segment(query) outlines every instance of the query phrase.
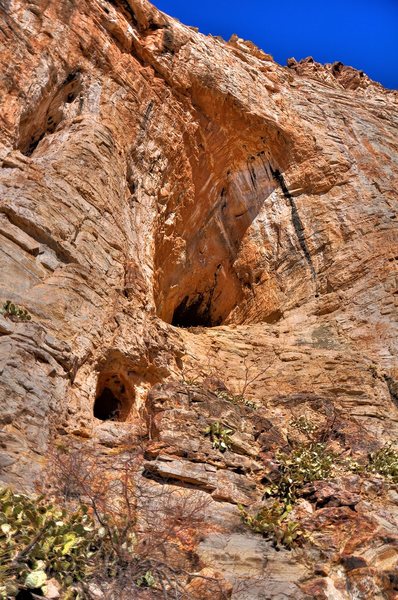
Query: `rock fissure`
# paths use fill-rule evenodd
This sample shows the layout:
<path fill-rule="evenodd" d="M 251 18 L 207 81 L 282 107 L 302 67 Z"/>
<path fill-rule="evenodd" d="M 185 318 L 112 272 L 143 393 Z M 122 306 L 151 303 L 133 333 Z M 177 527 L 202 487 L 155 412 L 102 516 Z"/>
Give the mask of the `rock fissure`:
<path fill-rule="evenodd" d="M 315 280 L 317 276 L 313 263 L 310 252 L 307 245 L 305 234 L 305 229 L 301 219 L 295 202 L 288 188 L 281 172 L 277 169 L 273 170 L 271 166 L 271 171 L 273 176 L 280 186 L 284 196 L 288 200 L 291 210 L 292 223 L 303 254 L 309 266 L 313 279 Z"/>
<path fill-rule="evenodd" d="M 129 0 L 104 0 L 107 2 L 111 5 L 118 9 L 119 8 L 120 9 L 121 8 L 123 12 L 127 15 L 130 20 L 131 18 L 131 23 L 137 28 L 139 24 L 133 9 Z"/>

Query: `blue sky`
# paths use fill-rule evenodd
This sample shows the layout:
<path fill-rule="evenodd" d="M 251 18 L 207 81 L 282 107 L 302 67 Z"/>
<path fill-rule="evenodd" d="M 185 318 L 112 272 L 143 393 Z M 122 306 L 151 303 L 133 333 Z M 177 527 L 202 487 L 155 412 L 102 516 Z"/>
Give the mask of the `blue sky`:
<path fill-rule="evenodd" d="M 219 35 L 227 39 L 234 33 L 253 42 L 272 55 L 277 62 L 285 65 L 287 58 L 293 56 L 298 60 L 307 56 L 313 56 L 319 63 L 339 61 L 365 71 L 371 78 L 390 88 L 398 89 L 398 0 L 294 0 L 151 0 L 158 8 L 186 24 L 199 27 L 201 32 Z"/>

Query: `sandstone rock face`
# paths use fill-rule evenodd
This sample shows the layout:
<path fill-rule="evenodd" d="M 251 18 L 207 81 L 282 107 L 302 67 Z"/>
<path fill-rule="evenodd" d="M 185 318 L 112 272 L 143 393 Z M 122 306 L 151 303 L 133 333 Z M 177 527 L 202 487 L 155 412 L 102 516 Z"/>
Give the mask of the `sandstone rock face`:
<path fill-rule="evenodd" d="M 198 549 L 202 562 L 216 568 L 232 584 L 251 577 L 252 586 L 231 593 L 233 598 L 396 598 L 397 589 L 397 494 L 376 476 L 367 480 L 352 474 L 314 485 L 299 508 L 313 538 L 311 549 L 276 553 L 269 542 L 243 528 L 235 505 L 261 502 L 264 465 L 271 465 L 273 452 L 289 445 L 289 421 L 304 414 L 333 423 L 331 442 L 340 453 L 367 454 L 398 438 L 397 308 L 398 304 L 397 162 L 398 94 L 371 81 L 366 75 L 340 63 L 322 66 L 309 59 L 282 67 L 254 45 L 235 36 L 229 41 L 205 36 L 163 14 L 145 0 L 7 0 L 0 4 L 1 77 L 0 110 L 0 304 L 9 300 L 30 311 L 31 321 L 0 317 L 0 469 L 3 482 L 28 489 L 44 464 L 48 445 L 52 439 L 91 441 L 105 454 L 136 429 L 144 429 L 147 440 L 145 474 L 158 482 L 202 490 L 209 496 L 214 520 L 223 525 L 223 534 L 208 535 Z M 233 431 L 231 448 L 220 454 L 202 432 L 214 422 L 225 422 Z M 238 394 L 251 402 L 230 402 Z"/>

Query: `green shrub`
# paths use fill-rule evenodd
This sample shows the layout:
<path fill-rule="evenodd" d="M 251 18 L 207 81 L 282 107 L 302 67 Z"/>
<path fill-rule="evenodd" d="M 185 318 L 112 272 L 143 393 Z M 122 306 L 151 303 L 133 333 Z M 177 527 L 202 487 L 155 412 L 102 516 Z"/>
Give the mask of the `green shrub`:
<path fill-rule="evenodd" d="M 359 474 L 366 472 L 367 468 L 363 461 L 360 462 L 349 456 L 345 457 L 339 461 L 339 464 L 344 471 L 347 471 L 352 473 Z"/>
<path fill-rule="evenodd" d="M 300 488 L 307 483 L 328 478 L 333 472 L 335 460 L 335 455 L 326 448 L 325 444 L 317 443 L 310 443 L 301 445 L 288 454 L 284 453 L 278 453 L 276 457 L 279 464 L 279 475 L 278 479 L 265 489 L 265 494 L 271 496 L 277 497 L 282 501 L 285 506 L 291 506 L 296 500 L 300 492 Z"/>
<path fill-rule="evenodd" d="M 388 444 L 376 452 L 371 454 L 368 467 L 371 472 L 376 473 L 395 483 L 398 483 L 398 451 L 390 444 Z"/>
<path fill-rule="evenodd" d="M 295 449 L 289 454 L 279 454 L 278 459 L 280 463 L 282 472 L 298 483 L 305 483 L 327 478 L 331 475 L 335 460 L 335 454 L 327 449 L 324 443 L 312 443 L 308 445 L 302 445 Z"/>
<path fill-rule="evenodd" d="M 310 436 L 317 430 L 317 426 L 303 415 L 301 417 L 295 418 L 290 421 L 290 425 L 295 429 L 301 433 L 305 435 Z"/>
<path fill-rule="evenodd" d="M 14 304 L 9 300 L 7 300 L 0 309 L 0 313 L 4 315 L 4 317 L 8 318 L 14 321 L 21 321 L 25 322 L 31 320 L 31 316 L 26 309 Z"/>
<path fill-rule="evenodd" d="M 358 461 L 349 456 L 340 457 L 329 449 L 326 444 L 313 440 L 319 438 L 319 428 L 303 415 L 290 421 L 290 426 L 294 428 L 307 437 L 306 441 L 297 445 L 288 452 L 277 452 L 274 458 L 278 468 L 266 477 L 269 483 L 264 490 L 264 496 L 268 499 L 265 505 L 256 514 L 251 514 L 242 506 L 238 507 L 244 523 L 253 531 L 273 540 L 275 545 L 282 545 L 289 548 L 308 537 L 301 528 L 299 523 L 288 518 L 296 501 L 303 495 L 303 489 L 306 484 L 316 481 L 328 479 L 341 472 L 351 472 L 363 474 L 370 473 L 377 473 L 393 483 L 398 483 L 398 451 L 390 444 L 371 454 L 367 463 L 365 456 L 359 457 Z"/>
<path fill-rule="evenodd" d="M 104 458 L 95 445 L 81 444 L 71 448 L 62 447 L 50 448 L 47 466 L 38 485 L 44 491 L 42 496 L 29 497 L 0 487 L 0 600 L 11 600 L 21 591 L 21 597 L 36 597 L 45 593 L 46 582 L 51 578 L 58 582 L 62 600 L 91 600 L 100 593 L 102 598 L 137 597 L 187 598 L 189 585 L 196 572 L 197 566 L 195 548 L 207 526 L 206 520 L 208 500 L 202 493 L 188 495 L 171 486 L 159 493 L 141 477 L 144 454 L 139 440 L 132 438 L 121 451 Z M 218 578 L 206 577 L 207 585 L 217 591 L 219 583 Z"/>
<path fill-rule="evenodd" d="M 237 505 L 243 521 L 252 531 L 262 534 L 267 539 L 271 539 L 275 547 L 282 546 L 290 549 L 302 541 L 305 537 L 304 532 L 297 521 L 289 520 L 288 517 L 290 511 L 281 503 L 277 501 L 272 505 L 263 507 L 256 513 L 252 515 L 241 505 Z"/>
<path fill-rule="evenodd" d="M 95 526 L 84 505 L 74 512 L 69 513 L 47 502 L 41 497 L 32 499 L 22 494 L 17 494 L 6 488 L 0 488 L 0 598 L 14 597 L 19 589 L 44 589 L 47 579 L 54 577 L 65 590 L 89 576 L 94 569 L 96 557 L 101 550 L 103 542 L 103 532 Z"/>
<path fill-rule="evenodd" d="M 332 474 L 336 457 L 331 451 L 327 450 L 325 444 L 311 442 L 300 445 L 289 453 L 277 453 L 278 471 L 276 476 L 264 490 L 264 496 L 275 499 L 272 505 L 267 504 L 253 515 L 246 511 L 242 506 L 238 507 L 244 522 L 253 532 L 260 533 L 265 537 L 272 540 L 275 546 L 281 545 L 289 549 L 295 545 L 304 541 L 307 536 L 301 527 L 299 522 L 291 520 L 288 517 L 305 484 L 318 480 L 327 478 Z M 300 420 L 296 425 L 310 435 L 315 429 L 308 427 L 306 421 Z"/>
<path fill-rule="evenodd" d="M 137 579 L 136 583 L 138 587 L 142 587 L 151 588 L 155 586 L 156 582 L 156 581 L 151 571 L 147 570 L 142 576 Z"/>
<path fill-rule="evenodd" d="M 230 435 L 234 433 L 233 429 L 228 428 L 223 426 L 220 422 L 216 422 L 209 425 L 204 432 L 205 436 L 210 436 L 210 441 L 211 439 L 213 449 L 219 450 L 224 453 L 226 450 L 230 450 L 232 442 Z"/>
<path fill-rule="evenodd" d="M 241 394 L 233 394 L 225 390 L 219 390 L 215 392 L 219 398 L 223 399 L 236 405 L 243 405 L 254 410 L 258 410 L 258 405 L 254 402 L 246 398 Z"/>

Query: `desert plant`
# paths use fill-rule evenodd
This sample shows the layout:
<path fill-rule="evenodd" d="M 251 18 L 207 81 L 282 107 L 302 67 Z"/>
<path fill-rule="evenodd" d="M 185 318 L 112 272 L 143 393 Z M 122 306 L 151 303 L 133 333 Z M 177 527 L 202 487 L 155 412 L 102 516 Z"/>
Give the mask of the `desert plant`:
<path fill-rule="evenodd" d="M 261 359 L 259 357 L 253 364 L 249 364 L 248 360 L 248 356 L 246 355 L 243 360 L 243 368 L 244 366 L 243 377 L 241 387 L 238 392 L 240 396 L 245 397 L 248 389 L 252 386 L 252 384 L 260 378 L 264 374 L 268 371 L 272 365 L 270 364 L 263 368 L 259 368 L 259 364 Z"/>
<path fill-rule="evenodd" d="M 225 390 L 216 393 L 217 395 L 222 398 L 235 404 L 240 404 L 252 409 L 256 410 L 260 407 L 254 401 L 247 398 L 247 394 L 250 387 L 263 375 L 271 368 L 272 364 L 268 364 L 264 369 L 260 364 L 262 359 L 258 358 L 253 362 L 250 363 L 247 355 L 244 355 L 242 363 L 243 368 L 242 373 L 242 377 L 240 383 L 237 387 L 237 392 L 233 393 Z"/>
<path fill-rule="evenodd" d="M 136 582 L 138 587 L 154 587 L 156 581 L 151 571 L 147 570 L 143 575 L 138 578 Z"/>
<path fill-rule="evenodd" d="M 307 537 L 299 522 L 289 518 L 294 504 L 300 496 L 302 488 L 308 483 L 318 480 L 328 478 L 333 472 L 336 457 L 334 453 L 327 449 L 325 444 L 308 441 L 299 445 L 288 453 L 277 452 L 275 459 L 278 465 L 278 469 L 269 480 L 269 485 L 264 488 L 264 497 L 268 499 L 266 505 L 255 514 L 251 514 L 240 505 L 239 508 L 243 522 L 254 531 L 273 541 L 275 546 L 281 545 L 289 549 L 301 542 Z M 306 435 L 311 435 L 317 431 L 316 427 L 304 417 L 293 420 L 291 425 Z M 273 505 L 269 503 L 273 500 Z"/>
<path fill-rule="evenodd" d="M 398 483 L 398 452 L 391 444 L 387 444 L 376 452 L 371 454 L 370 455 L 369 463 L 368 467 L 370 471 L 381 475 L 394 483 Z"/>
<path fill-rule="evenodd" d="M 222 452 L 224 452 L 231 449 L 232 440 L 230 436 L 234 433 L 233 429 L 226 427 L 219 422 L 216 422 L 211 424 L 205 429 L 204 434 L 210 437 L 212 444 L 213 449 L 219 450 Z"/>
<path fill-rule="evenodd" d="M 365 462 L 361 458 L 361 462 L 360 462 L 351 456 L 346 456 L 339 459 L 338 462 L 339 467 L 345 472 L 349 472 L 357 474 L 365 473 L 367 469 Z"/>
<path fill-rule="evenodd" d="M 277 480 L 271 483 L 264 490 L 265 495 L 279 498 L 285 507 L 291 507 L 299 495 L 301 488 L 307 483 L 327 478 L 332 474 L 336 458 L 333 452 L 329 451 L 324 444 L 315 443 L 301 445 L 289 453 L 278 453 L 276 457 L 279 467 L 279 472 Z"/>
<path fill-rule="evenodd" d="M 244 523 L 253 531 L 261 534 L 267 539 L 271 539 L 275 547 L 283 546 L 290 549 L 303 540 L 305 535 L 298 522 L 289 519 L 289 515 L 290 511 L 281 503 L 277 501 L 270 506 L 264 506 L 259 511 L 254 514 L 250 514 L 242 505 L 238 505 L 241 517 Z"/>
<path fill-rule="evenodd" d="M 43 497 L 31 498 L 22 494 L 17 494 L 7 488 L 0 488 L 0 495 L 0 597 L 4 599 L 15 596 L 20 589 L 37 589 L 44 590 L 47 579 L 54 577 L 64 589 L 71 588 L 81 580 L 89 577 L 95 568 L 95 562 L 102 551 L 105 542 L 102 530 L 96 527 L 85 506 L 81 505 L 76 511 L 69 512 L 51 503 Z"/>
<path fill-rule="evenodd" d="M 291 428 L 292 427 L 301 433 L 307 436 L 311 436 L 317 430 L 317 426 L 309 419 L 306 416 L 302 415 L 290 421 Z"/>
<path fill-rule="evenodd" d="M 90 600 L 96 598 L 90 587 L 93 582 L 108 599 L 119 598 L 123 600 L 145 597 L 145 589 L 150 588 L 154 598 L 187 598 L 186 588 L 193 576 L 189 570 L 189 564 L 195 565 L 195 549 L 199 539 L 207 527 L 205 520 L 209 499 L 207 494 L 163 485 L 141 476 L 144 450 L 137 439 L 126 441 L 126 446 L 105 457 L 99 453 L 95 446 L 87 443 L 73 449 L 61 448 L 52 449 L 46 471 L 47 475 L 45 486 L 57 500 L 65 506 L 75 508 L 86 502 L 93 520 L 102 533 L 104 546 L 97 558 L 95 571 L 81 583 L 79 590 L 82 598 Z M 220 582 L 214 578 L 208 578 L 208 584 L 217 599 L 222 598 Z"/>
<path fill-rule="evenodd" d="M 215 392 L 218 397 L 231 403 L 237 405 L 241 405 L 245 406 L 254 410 L 258 410 L 258 405 L 253 401 L 246 398 L 240 394 L 234 394 L 226 390 L 218 390 Z"/>
<path fill-rule="evenodd" d="M 218 397 L 232 403 L 232 404 L 245 406 L 254 410 L 259 408 L 258 404 L 246 396 L 247 392 L 254 382 L 258 380 L 272 365 L 268 365 L 264 368 L 260 368 L 260 358 L 249 365 L 247 354 L 243 359 L 243 367 L 241 379 L 236 392 L 232 392 L 226 389 L 222 381 L 219 380 L 219 368 L 214 364 L 214 360 L 209 356 L 206 366 L 190 367 L 183 364 L 180 368 L 178 372 L 170 369 L 172 373 L 178 377 L 179 381 L 189 387 L 204 387 L 206 390 L 208 386 L 208 381 L 212 379 L 217 380 L 222 384 L 223 388 L 215 391 L 214 388 L 210 388 Z"/>
<path fill-rule="evenodd" d="M 0 312 L 4 317 L 14 321 L 20 321 L 25 322 L 31 320 L 31 316 L 27 310 L 13 303 L 9 300 L 7 300 L 0 309 Z"/>
<path fill-rule="evenodd" d="M 280 454 L 279 459 L 284 471 L 290 474 L 293 479 L 305 483 L 329 477 L 332 471 L 335 459 L 334 453 L 327 449 L 326 444 L 316 443 L 312 443 L 308 445 L 303 445 L 294 450 L 290 455 Z"/>

